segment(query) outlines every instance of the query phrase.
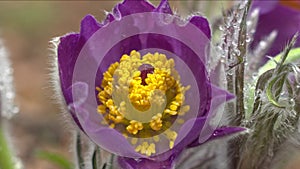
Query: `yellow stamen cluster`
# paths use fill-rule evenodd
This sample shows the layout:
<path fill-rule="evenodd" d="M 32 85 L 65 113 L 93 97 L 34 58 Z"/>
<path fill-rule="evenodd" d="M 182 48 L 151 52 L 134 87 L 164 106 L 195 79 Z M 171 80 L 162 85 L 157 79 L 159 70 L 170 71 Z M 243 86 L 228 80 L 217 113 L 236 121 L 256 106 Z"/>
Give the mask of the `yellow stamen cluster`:
<path fill-rule="evenodd" d="M 107 109 L 108 109 L 110 113 L 106 116 L 105 117 L 106 120 L 109 120 L 114 122 L 115 123 L 119 123 L 123 121 L 124 117 L 124 115 L 120 113 L 120 112 L 116 105 L 115 107 L 113 100 L 111 99 L 106 100 L 108 101 L 103 102 L 102 101 L 103 105 L 99 105 L 97 110 L 98 110 L 99 113 L 104 114 L 105 114 Z M 111 127 L 113 126 L 115 125 L 111 125 Z"/>
<path fill-rule="evenodd" d="M 174 146 L 175 141 L 177 137 L 177 133 L 175 131 L 167 130 L 165 133 L 167 137 L 170 141 L 169 142 L 169 147 L 171 150 Z"/>
<path fill-rule="evenodd" d="M 148 142 L 143 142 L 142 144 L 137 146 L 135 150 L 136 152 L 140 152 L 142 154 L 146 154 L 144 155 L 150 156 L 156 152 L 155 149 L 155 144 L 153 143 L 149 144 Z"/>
<path fill-rule="evenodd" d="M 156 114 L 158 115 L 153 116 L 151 121 L 150 122 L 150 126 L 153 130 L 157 131 L 161 129 L 162 125 L 162 119 L 161 121 L 162 115 L 161 113 Z"/>
<path fill-rule="evenodd" d="M 180 77 L 174 67 L 175 64 L 173 59 L 167 59 L 165 55 L 157 53 L 153 54 L 148 53 L 142 57 L 138 51 L 133 51 L 128 55 L 123 55 L 120 60 L 120 62 L 113 63 L 103 75 L 101 86 L 96 88 L 98 92 L 97 96 L 100 103 L 97 110 L 104 117 L 104 121 L 111 127 L 121 132 L 126 138 L 130 136 L 133 137 L 130 142 L 134 145 L 137 145 L 135 150 L 143 154 L 150 156 L 156 152 L 154 143 L 142 141 L 138 144 L 138 137 L 149 137 L 149 134 L 154 137 L 152 142 L 159 142 L 160 137 L 157 135 L 165 131 L 165 137 L 169 139 L 169 147 L 173 148 L 177 133 L 168 129 L 173 124 L 169 120 L 184 114 L 189 111 L 189 106 L 184 104 L 184 96 L 186 91 L 189 90 L 189 86 L 185 87 L 180 84 Z M 144 63 L 153 67 L 153 71 L 146 74 L 146 77 L 141 76 L 143 70 L 138 70 Z M 150 117 L 147 122 L 141 121 L 136 117 Z"/>
<path fill-rule="evenodd" d="M 183 103 L 185 98 L 184 97 L 184 93 L 191 87 L 189 86 L 185 87 L 177 86 L 176 91 L 177 94 L 173 100 L 168 107 L 168 108 L 165 109 L 164 113 L 166 113 L 175 116 L 173 115 L 177 115 L 181 110 L 180 109 Z"/>
<path fill-rule="evenodd" d="M 153 101 L 152 97 L 157 97 L 157 95 L 153 95 L 153 91 L 158 90 L 162 91 L 161 95 L 165 95 L 165 92 L 169 89 L 173 87 L 175 83 L 175 79 L 167 72 L 159 69 L 155 69 L 153 74 L 148 74 L 146 80 L 145 78 L 146 85 L 142 85 L 142 79 L 140 76 L 140 72 L 138 73 L 134 73 L 133 79 L 130 84 L 129 97 L 134 106 L 138 109 L 142 111 L 148 110 L 151 105 L 150 101 L 152 99 Z"/>
<path fill-rule="evenodd" d="M 131 124 L 127 126 L 126 129 L 130 134 L 137 134 L 138 132 L 139 131 L 143 129 L 143 124 L 140 122 L 133 120 L 131 120 L 130 123 Z"/>
<path fill-rule="evenodd" d="M 184 114 L 190 110 L 190 106 L 188 105 L 183 106 L 181 107 L 179 112 L 178 115 L 182 116 L 186 115 Z"/>

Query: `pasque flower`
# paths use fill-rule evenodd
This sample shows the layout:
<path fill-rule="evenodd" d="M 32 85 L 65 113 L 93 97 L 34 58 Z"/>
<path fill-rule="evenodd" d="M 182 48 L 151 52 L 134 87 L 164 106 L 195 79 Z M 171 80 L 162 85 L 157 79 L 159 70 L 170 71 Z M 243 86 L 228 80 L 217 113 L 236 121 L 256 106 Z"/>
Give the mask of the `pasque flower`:
<path fill-rule="evenodd" d="M 176 158 L 185 148 L 199 145 L 209 140 L 244 130 L 238 127 L 223 127 L 217 128 L 223 103 L 233 98 L 231 94 L 215 86 L 210 80 L 210 76 L 207 71 L 207 50 L 211 36 L 208 20 L 201 16 L 193 16 L 186 20 L 182 20 L 173 13 L 167 1 L 162 0 L 157 9 L 146 0 L 126 0 L 114 7 L 112 13 L 107 13 L 106 19 L 100 23 L 92 16 L 88 15 L 82 20 L 80 33 L 71 33 L 61 37 L 57 48 L 59 77 L 61 90 L 70 114 L 81 130 L 94 142 L 101 147 L 119 156 L 119 161 L 122 168 L 171 168 Z"/>
<path fill-rule="evenodd" d="M 259 15 L 257 27 L 256 31 L 254 35 L 254 41 L 252 45 L 255 46 L 265 37 L 270 34 L 273 30 L 277 30 L 277 36 L 267 54 L 271 56 L 274 56 L 280 53 L 284 48 L 287 43 L 293 36 L 296 32 L 300 31 L 300 2 L 298 1 L 275 0 L 269 1 L 257 0 L 253 2 L 252 9 L 259 8 Z M 300 42 L 299 39 L 295 46 L 300 46 Z"/>

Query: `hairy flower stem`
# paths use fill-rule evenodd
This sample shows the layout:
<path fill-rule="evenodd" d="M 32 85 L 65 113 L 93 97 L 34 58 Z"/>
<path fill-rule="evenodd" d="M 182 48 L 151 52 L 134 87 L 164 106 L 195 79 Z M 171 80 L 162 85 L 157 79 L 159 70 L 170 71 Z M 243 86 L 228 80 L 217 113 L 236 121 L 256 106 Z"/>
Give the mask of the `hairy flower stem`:
<path fill-rule="evenodd" d="M 296 67 L 295 65 L 288 63 L 284 63 L 287 58 L 289 52 L 295 43 L 298 35 L 296 34 L 283 52 L 281 61 L 277 64 L 276 68 L 268 71 L 261 75 L 258 80 L 257 83 L 256 91 L 260 91 L 260 94 L 256 96 L 253 112 L 250 119 L 251 123 L 248 123 L 248 126 L 252 131 L 246 139 L 245 139 L 241 148 L 241 152 L 238 169 L 266 169 L 271 167 L 273 160 L 283 143 L 287 141 L 291 135 L 298 131 L 299 112 L 295 111 L 297 107 L 289 102 L 284 102 L 285 99 L 290 98 L 294 98 L 298 96 L 297 92 L 293 87 L 294 84 L 290 83 L 288 75 L 294 71 Z M 282 94 L 283 92 L 287 92 L 288 96 Z"/>
<path fill-rule="evenodd" d="M 100 155 L 100 149 L 96 146 L 92 156 L 92 165 L 93 169 L 98 169 L 99 163 L 98 158 L 100 161 L 99 153 Z"/>
<path fill-rule="evenodd" d="M 235 68 L 234 75 L 231 75 L 229 80 L 233 80 L 230 82 L 234 84 L 232 84 L 232 88 L 234 88 L 234 94 L 236 95 L 235 110 L 235 117 L 232 123 L 235 125 L 240 126 L 245 118 L 244 97 L 244 75 L 245 65 L 247 50 L 247 44 L 246 40 L 247 36 L 247 23 L 246 25 L 248 12 L 251 4 L 251 0 L 249 0 L 244 8 L 241 21 L 240 24 L 240 29 L 238 33 L 238 46 L 239 54 L 237 54 L 237 63 L 234 65 L 229 65 L 231 69 Z M 239 161 L 241 140 L 237 139 L 232 142 L 234 146 L 231 166 L 234 169 L 237 167 Z M 234 77 L 233 79 L 231 78 Z"/>
<path fill-rule="evenodd" d="M 244 11 L 240 28 L 238 43 L 238 48 L 240 52 L 240 56 L 239 54 L 238 59 L 239 64 L 237 65 L 235 83 L 235 92 L 237 97 L 236 102 L 236 110 L 237 112 L 236 125 L 241 125 L 242 122 L 245 117 L 244 98 L 244 77 L 245 63 L 247 51 L 247 44 L 246 40 L 247 32 L 247 23 L 246 25 L 249 8 L 250 8 L 251 0 L 249 0 L 247 6 Z"/>
<path fill-rule="evenodd" d="M 77 164 L 79 169 L 84 169 L 85 165 L 84 164 L 84 160 L 82 156 L 83 155 L 82 148 L 82 142 L 80 134 L 80 132 L 76 132 L 76 136 L 75 140 L 76 138 L 75 148 L 76 150 L 75 151 L 77 160 L 76 160 L 78 164 Z"/>
<path fill-rule="evenodd" d="M 1 124 L 0 129 L 0 169 L 14 169 L 14 163 L 12 157 L 12 153 L 10 152 L 8 143 L 5 136 L 5 132 L 3 131 L 3 127 L 1 123 L 0 126 Z"/>
<path fill-rule="evenodd" d="M 237 68 L 236 73 L 236 79 L 240 79 L 235 81 L 236 85 L 235 86 L 236 100 L 236 113 L 237 115 L 234 123 L 238 126 L 241 125 L 242 122 L 245 117 L 244 100 L 244 79 L 241 77 L 244 77 L 244 64 L 242 64 Z"/>
<path fill-rule="evenodd" d="M 278 66 L 276 67 L 275 72 L 276 73 L 278 73 L 282 71 L 283 67 L 283 65 L 288 56 L 288 54 L 290 51 L 294 46 L 298 38 L 299 34 L 299 32 L 297 32 L 293 37 L 290 42 L 285 49 L 282 55 L 283 56 Z"/>
<path fill-rule="evenodd" d="M 108 169 L 113 169 L 114 156 L 115 155 L 111 154 L 109 165 Z"/>

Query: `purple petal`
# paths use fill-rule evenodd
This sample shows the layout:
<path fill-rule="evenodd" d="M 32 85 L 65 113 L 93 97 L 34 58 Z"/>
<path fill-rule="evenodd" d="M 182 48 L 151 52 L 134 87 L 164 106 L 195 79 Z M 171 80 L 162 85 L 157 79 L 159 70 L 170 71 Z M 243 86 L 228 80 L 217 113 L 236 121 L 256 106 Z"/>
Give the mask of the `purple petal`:
<path fill-rule="evenodd" d="M 93 16 L 88 15 L 82 20 L 81 25 L 81 30 L 80 34 L 71 34 L 64 36 L 60 38 L 60 43 L 58 47 L 58 56 L 59 72 L 61 84 L 61 86 L 63 94 L 66 98 L 67 105 L 68 104 L 72 102 L 72 96 L 71 94 L 67 94 L 66 91 L 72 84 L 72 80 L 74 69 L 74 67 L 76 63 L 77 58 L 82 48 L 85 43 L 90 37 L 96 31 L 100 28 L 100 26 L 97 22 Z"/>
<path fill-rule="evenodd" d="M 84 132 L 88 135 L 91 140 L 104 149 L 108 151 L 113 152 L 119 155 L 125 155 L 134 158 L 145 158 L 144 156 L 136 152 L 123 135 L 116 131 L 116 130 L 100 124 L 99 119 L 103 119 L 102 118 L 99 114 L 95 113 L 94 114 L 90 113 L 94 108 L 94 107 L 83 102 L 83 100 L 76 100 L 75 102 L 69 105 L 69 109 L 70 109 L 75 112 L 79 122 Z M 86 95 L 87 91 L 82 92 L 78 91 L 78 90 L 83 87 L 80 85 L 78 85 L 78 89 L 73 88 L 74 92 L 74 99 L 75 97 L 76 90 L 77 91 L 79 92 L 76 94 L 81 95 Z M 78 98 L 81 99 L 81 97 Z M 85 90 L 87 89 L 82 89 Z"/>
<path fill-rule="evenodd" d="M 208 142 L 212 140 L 217 139 L 223 138 L 227 136 L 231 136 L 233 135 L 247 130 L 246 128 L 240 127 L 221 127 L 217 129 L 216 129 L 208 140 L 205 141 Z M 199 142 L 199 140 L 195 140 L 187 147 L 193 147 L 198 146 L 205 143 L 206 142 Z"/>
<path fill-rule="evenodd" d="M 199 117 L 195 119 L 190 119 L 189 121 L 185 122 L 183 126 L 181 128 L 175 143 L 175 145 L 179 144 L 176 148 L 180 149 L 190 144 L 196 140 L 196 142 L 200 144 L 205 142 L 211 139 L 212 136 L 214 135 L 219 123 L 222 119 L 224 111 L 224 103 L 234 98 L 234 96 L 226 91 L 220 89 L 213 85 L 211 85 L 211 94 L 212 92 L 209 108 L 206 108 L 208 111 L 203 114 Z"/>
<path fill-rule="evenodd" d="M 109 23 L 114 21 L 115 19 L 113 15 L 114 14 L 108 13 L 107 14 L 107 15 L 103 22 L 101 23 L 104 25 L 108 24 Z"/>
<path fill-rule="evenodd" d="M 219 125 L 223 119 L 223 115 L 225 110 L 225 103 L 230 99 L 234 98 L 234 96 L 230 94 L 226 91 L 220 89 L 212 85 L 212 94 L 210 103 L 209 108 L 206 108 L 210 111 L 206 114 L 203 115 L 206 117 L 205 125 L 204 123 L 203 126 L 199 134 L 198 139 L 199 143 L 203 143 L 205 142 L 213 135 L 214 131 Z M 199 124 L 194 124 L 197 125 Z"/>
<path fill-rule="evenodd" d="M 264 14 L 269 12 L 270 11 L 274 9 L 279 2 L 278 1 L 280 0 L 269 0 L 271 1 L 265 0 L 255 0 L 252 2 L 252 6 L 251 7 L 253 11 L 256 7 L 257 9 L 258 7 L 260 14 Z"/>
<path fill-rule="evenodd" d="M 132 14 L 136 13 L 151 12 L 156 8 L 146 0 L 124 0 L 124 2 L 117 5 L 115 9 L 114 10 L 115 15 L 117 15 L 121 14 L 122 17 Z"/>
<path fill-rule="evenodd" d="M 207 120 L 206 117 L 199 117 L 201 118 L 191 119 L 185 123 L 184 124 L 181 128 L 178 134 L 178 138 L 176 140 L 175 144 L 178 145 L 177 149 L 182 149 L 190 144 L 199 137 L 199 133 L 202 129 L 204 125 L 206 120 Z M 189 132 L 186 136 L 186 132 L 189 131 Z M 177 143 L 180 141 L 180 144 Z"/>
<path fill-rule="evenodd" d="M 159 169 L 170 169 L 174 168 L 174 164 L 175 160 L 174 161 L 175 157 L 176 159 L 175 154 L 168 159 L 164 161 L 155 161 L 147 159 L 135 159 L 123 157 L 119 157 L 118 159 L 119 165 L 120 165 L 122 169 Z"/>
<path fill-rule="evenodd" d="M 67 105 L 68 104 L 72 102 L 72 97 L 71 93 L 67 93 L 68 88 L 72 85 L 72 77 L 75 63 L 79 53 L 83 45 L 79 40 L 80 35 L 78 34 L 70 34 L 60 38 L 60 43 L 58 47 L 58 63 L 60 80 L 61 84 L 62 92 L 66 100 Z"/>
<path fill-rule="evenodd" d="M 84 41 L 87 41 L 97 30 L 101 28 L 100 24 L 97 21 L 93 16 L 89 15 L 88 15 L 82 20 L 81 25 L 81 29 L 80 33 L 81 39 L 82 37 Z"/>
<path fill-rule="evenodd" d="M 217 129 L 216 129 L 213 134 L 209 140 L 215 139 L 227 136 L 231 136 L 230 135 L 245 131 L 248 129 L 241 127 L 221 127 Z"/>
<path fill-rule="evenodd" d="M 154 11 L 154 12 L 158 12 L 162 13 L 171 14 L 172 16 L 173 13 L 170 6 L 168 2 L 168 0 L 162 0 L 159 5 Z"/>
<path fill-rule="evenodd" d="M 199 16 L 193 16 L 190 20 L 189 22 L 193 24 L 197 27 L 206 35 L 208 39 L 211 39 L 211 33 L 209 25 L 208 20 L 203 17 Z"/>
<path fill-rule="evenodd" d="M 73 97 L 74 95 L 74 98 L 78 98 L 78 100 L 73 100 L 73 98 L 72 98 L 73 102 L 73 103 L 68 105 L 68 110 L 70 111 L 71 115 L 73 118 L 75 122 L 82 131 L 83 129 L 76 114 L 76 110 L 75 110 L 74 106 L 79 105 L 85 102 L 88 96 L 88 87 L 85 83 L 77 82 L 79 83 L 74 83 L 71 87 L 70 86 L 66 92 L 66 95 L 67 93 L 68 97 Z"/>
<path fill-rule="evenodd" d="M 256 47 L 261 39 L 262 40 L 274 30 L 278 30 L 278 34 L 276 38 L 268 52 L 267 55 L 274 56 L 280 53 L 284 48 L 288 41 L 292 38 L 295 33 L 300 31 L 300 11 L 292 8 L 293 7 L 284 6 L 278 2 L 274 1 L 267 2 L 257 1 L 254 5 L 261 10 L 265 9 L 266 6 L 265 3 L 272 3 L 272 8 L 266 12 L 260 14 L 256 31 L 252 45 L 252 47 Z M 299 47 L 300 45 L 299 39 L 294 47 Z"/>
<path fill-rule="evenodd" d="M 112 152 L 118 155 L 125 155 L 132 158 L 144 158 L 146 157 L 136 152 L 135 151 L 133 147 L 128 142 L 124 137 L 124 136 L 115 130 L 107 127 L 102 129 L 101 129 L 94 132 L 95 133 L 90 133 L 90 138 L 98 145 L 106 150 L 110 152 Z"/>

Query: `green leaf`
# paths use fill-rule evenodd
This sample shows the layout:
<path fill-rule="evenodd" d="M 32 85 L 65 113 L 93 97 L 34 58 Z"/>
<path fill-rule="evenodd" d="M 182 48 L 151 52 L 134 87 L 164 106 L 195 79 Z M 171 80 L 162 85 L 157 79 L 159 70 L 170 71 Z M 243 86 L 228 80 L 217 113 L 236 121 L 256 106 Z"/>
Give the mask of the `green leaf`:
<path fill-rule="evenodd" d="M 266 89 L 266 93 L 269 100 L 272 104 L 280 108 L 283 108 L 286 107 L 281 105 L 277 102 L 276 95 L 274 96 L 273 92 L 274 94 L 273 90 L 272 92 L 273 87 L 276 83 L 277 81 L 281 79 L 283 81 L 284 81 L 286 77 L 286 75 L 280 75 L 276 77 L 270 81 L 267 88 Z M 283 83 L 282 81 L 281 85 L 282 87 Z"/>
<path fill-rule="evenodd" d="M 15 167 L 15 165 L 13 161 L 12 154 L 10 148 L 8 144 L 7 138 L 5 136 L 5 132 L 4 132 L 2 127 L 0 125 L 0 169 L 14 169 Z"/>
<path fill-rule="evenodd" d="M 63 156 L 59 154 L 45 151 L 39 151 L 37 154 L 38 157 L 46 160 L 55 164 L 61 168 L 62 169 L 73 169 L 74 167 L 72 163 L 67 159 Z"/>
<path fill-rule="evenodd" d="M 283 52 L 279 54 L 272 59 L 271 59 L 264 65 L 258 70 L 258 76 L 256 77 L 259 77 L 265 73 L 266 72 L 276 68 L 278 62 L 279 64 L 283 56 L 282 55 L 285 53 Z M 249 117 L 253 110 L 253 105 L 254 107 L 254 111 L 257 107 L 254 104 L 254 99 L 251 98 L 254 97 L 255 97 L 255 88 L 252 88 L 248 90 L 248 94 L 247 95 L 252 99 L 248 99 L 246 100 L 247 106 L 246 104 L 247 108 L 246 117 Z M 290 50 L 287 57 L 285 61 L 285 64 L 290 63 L 294 63 L 298 61 L 300 61 L 300 48 L 295 48 Z M 268 82 L 267 81 L 270 77 L 266 78 L 268 79 L 261 78 L 265 81 L 262 86 L 266 86 L 264 84 Z M 258 82 L 258 78 L 252 82 L 254 86 Z"/>

